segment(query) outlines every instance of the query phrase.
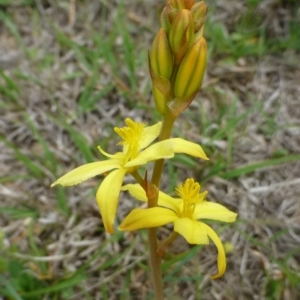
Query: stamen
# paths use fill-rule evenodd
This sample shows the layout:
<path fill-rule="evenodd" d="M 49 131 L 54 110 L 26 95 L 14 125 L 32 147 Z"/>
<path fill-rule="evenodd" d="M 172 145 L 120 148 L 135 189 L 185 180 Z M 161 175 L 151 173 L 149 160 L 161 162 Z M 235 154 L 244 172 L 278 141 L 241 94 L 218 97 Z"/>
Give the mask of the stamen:
<path fill-rule="evenodd" d="M 128 156 L 128 160 L 135 158 L 138 154 L 140 149 L 140 142 L 145 125 L 144 123 L 139 123 L 135 122 L 128 118 L 125 121 L 127 127 L 120 128 L 116 127 L 115 126 L 114 131 L 121 137 L 122 141 L 117 144 L 124 146 L 123 147 L 123 154 L 124 152 Z"/>
<path fill-rule="evenodd" d="M 201 187 L 199 183 L 195 183 L 193 178 L 189 178 L 183 183 L 185 184 L 179 184 L 177 188 L 176 187 L 176 191 L 178 195 L 182 200 L 183 201 L 183 205 L 181 215 L 183 217 L 187 217 L 191 218 L 193 214 L 197 204 L 199 204 L 204 201 L 207 194 L 207 191 L 203 192 L 204 193 L 199 193 Z"/>

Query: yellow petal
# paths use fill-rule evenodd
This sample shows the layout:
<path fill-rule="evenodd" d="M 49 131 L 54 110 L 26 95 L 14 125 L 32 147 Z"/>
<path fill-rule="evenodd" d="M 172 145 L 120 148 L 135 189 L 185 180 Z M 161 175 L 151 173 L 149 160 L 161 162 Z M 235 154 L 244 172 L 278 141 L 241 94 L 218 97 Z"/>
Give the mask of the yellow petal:
<path fill-rule="evenodd" d="M 126 169 L 120 169 L 112 172 L 104 179 L 98 190 L 96 195 L 96 199 L 98 204 L 105 228 L 107 232 L 112 233 L 114 232 L 114 223 L 118 202 L 119 195 L 121 186 L 123 182 L 124 177 L 126 173 Z"/>
<path fill-rule="evenodd" d="M 221 221 L 226 222 L 233 222 L 236 220 L 237 214 L 229 210 L 225 207 L 219 204 L 212 202 L 205 201 L 197 205 L 194 212 L 193 217 L 195 219 L 209 219 Z"/>
<path fill-rule="evenodd" d="M 138 184 L 128 184 L 121 187 L 122 192 L 123 191 L 128 191 L 132 197 L 133 197 L 138 200 L 142 201 L 147 202 L 147 199 L 148 200 L 144 189 Z"/>
<path fill-rule="evenodd" d="M 160 191 L 159 194 L 158 205 L 161 206 L 172 209 L 176 214 L 179 214 L 180 210 L 179 204 L 179 200 L 172 197 Z M 128 191 L 132 197 L 133 197 L 138 200 L 146 202 L 148 201 L 145 190 L 138 184 L 129 184 L 122 186 L 121 190 L 124 191 Z"/>
<path fill-rule="evenodd" d="M 215 275 L 211 276 L 211 279 L 215 279 L 221 277 L 224 273 L 226 269 L 226 258 L 224 248 L 222 243 L 220 239 L 214 230 L 207 225 L 203 223 L 201 223 L 205 228 L 208 236 L 213 241 L 216 246 L 218 250 L 218 257 L 217 261 L 218 267 L 218 273 Z"/>
<path fill-rule="evenodd" d="M 209 244 L 209 241 L 205 227 L 201 226 L 204 224 L 188 218 L 179 218 L 181 219 L 177 219 L 174 223 L 174 231 L 179 233 L 180 234 L 186 239 L 188 243 L 193 244 Z"/>
<path fill-rule="evenodd" d="M 181 199 L 174 198 L 160 191 L 159 193 L 158 204 L 160 206 L 165 207 L 171 209 L 172 209 L 178 216 L 181 210 L 180 203 L 181 203 Z"/>
<path fill-rule="evenodd" d="M 129 213 L 120 225 L 118 229 L 122 231 L 131 231 L 140 229 L 145 228 L 158 227 L 170 223 L 174 222 L 178 217 L 173 211 L 165 208 L 155 207 L 154 208 L 142 209 L 135 209 Z"/>
<path fill-rule="evenodd" d="M 120 165 L 118 161 L 114 160 L 107 160 L 105 161 L 89 163 L 74 169 L 61 177 L 51 185 L 51 187 L 56 186 L 54 185 L 60 184 L 64 186 L 69 186 L 78 184 L 90 178 L 103 173 L 110 170 L 115 169 L 120 167 Z"/>
<path fill-rule="evenodd" d="M 163 123 L 159 122 L 156 124 L 151 126 L 145 127 L 141 137 L 140 144 L 140 149 L 142 149 L 146 147 L 158 137 L 160 133 L 162 124 Z"/>
<path fill-rule="evenodd" d="M 142 165 L 148 163 L 146 162 L 157 160 L 163 158 L 171 158 L 174 156 L 174 152 L 172 142 L 171 144 L 169 140 L 164 140 L 164 141 L 156 143 L 150 146 L 142 152 L 134 159 L 125 164 L 125 168 L 130 167 Z"/>
<path fill-rule="evenodd" d="M 168 140 L 173 143 L 175 153 L 182 153 L 190 155 L 196 157 L 201 158 L 205 160 L 209 160 L 203 150 L 201 146 L 197 144 L 190 142 L 180 138 L 173 138 Z"/>
<path fill-rule="evenodd" d="M 111 159 L 122 160 L 123 156 L 124 156 L 122 152 L 118 152 L 114 154 L 110 154 L 104 151 L 101 147 L 102 146 L 99 146 L 97 147 L 100 152 L 105 156 L 111 158 Z"/>

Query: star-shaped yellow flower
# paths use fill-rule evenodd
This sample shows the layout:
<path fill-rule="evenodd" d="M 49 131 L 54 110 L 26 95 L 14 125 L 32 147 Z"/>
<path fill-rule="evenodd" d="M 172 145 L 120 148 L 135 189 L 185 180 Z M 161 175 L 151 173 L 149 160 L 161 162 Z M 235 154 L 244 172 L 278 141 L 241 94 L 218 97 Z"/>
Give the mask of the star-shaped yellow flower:
<path fill-rule="evenodd" d="M 218 236 L 213 229 L 204 223 L 197 220 L 205 219 L 209 219 L 227 222 L 234 222 L 238 215 L 219 204 L 212 202 L 206 201 L 207 192 L 199 193 L 200 189 L 199 183 L 195 183 L 193 178 L 188 178 L 185 183 L 179 185 L 176 190 L 179 198 L 173 198 L 162 192 L 159 192 L 158 207 L 143 209 L 134 209 L 123 221 L 118 228 L 122 231 L 130 231 L 145 228 L 158 227 L 170 223 L 174 223 L 174 231 L 180 234 L 191 244 L 209 244 L 209 237 L 217 247 L 218 251 L 218 273 L 210 278 L 214 279 L 219 277 L 224 274 L 226 267 L 226 260 L 224 248 Z M 148 201 L 144 190 L 138 184 L 129 184 L 122 187 L 122 190 L 127 190 L 134 197 L 139 200 Z"/>
<path fill-rule="evenodd" d="M 197 144 L 178 138 L 174 138 L 155 143 L 149 146 L 159 135 L 161 128 L 161 122 L 148 127 L 144 124 L 135 122 L 128 118 L 125 121 L 127 126 L 122 128 L 114 128 L 115 131 L 122 139 L 120 143 L 123 147 L 123 151 L 112 155 L 108 154 L 99 146 L 98 148 L 101 153 L 110 159 L 104 161 L 89 163 L 79 167 L 73 170 L 61 177 L 51 185 L 52 187 L 58 184 L 65 186 L 69 186 L 78 184 L 90 178 L 104 173 L 113 170 L 110 174 L 106 176 L 98 189 L 96 196 L 97 201 L 106 231 L 110 233 L 114 233 L 114 221 L 118 203 L 118 198 L 124 177 L 127 173 L 131 173 L 137 170 L 139 166 L 158 159 L 172 158 L 175 153 L 184 153 L 196 157 L 204 159 L 208 159 L 201 147 Z"/>

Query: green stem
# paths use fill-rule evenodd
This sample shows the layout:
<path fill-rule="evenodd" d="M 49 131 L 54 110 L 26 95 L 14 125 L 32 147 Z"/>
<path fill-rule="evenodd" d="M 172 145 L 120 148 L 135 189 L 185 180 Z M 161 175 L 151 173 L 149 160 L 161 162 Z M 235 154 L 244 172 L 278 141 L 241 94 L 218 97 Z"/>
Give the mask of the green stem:
<path fill-rule="evenodd" d="M 152 280 L 154 289 L 155 299 L 158 300 L 164 300 L 163 289 L 162 277 L 161 264 L 161 256 L 158 251 L 158 246 L 156 228 L 148 228 L 148 239 L 150 255 L 150 262 L 152 274 Z M 155 163 L 151 181 L 152 184 L 156 186 L 157 190 L 157 193 L 155 197 L 150 199 L 148 197 L 148 207 L 155 207 L 157 206 L 159 190 L 161 178 L 163 170 L 164 163 L 164 159 L 155 161 Z M 160 141 L 165 140 L 170 138 L 170 137 L 174 122 L 176 118 L 172 115 L 170 110 L 168 108 L 164 117 L 163 124 L 159 139 Z"/>
<path fill-rule="evenodd" d="M 174 231 L 173 231 L 170 236 L 161 243 L 160 244 L 158 247 L 158 251 L 157 251 L 160 256 L 163 257 L 164 254 L 167 248 L 179 237 L 179 233 L 178 233 Z"/>
<path fill-rule="evenodd" d="M 171 132 L 176 118 L 172 115 L 170 110 L 167 108 L 164 118 L 163 123 L 162 129 L 160 134 L 159 141 L 165 140 L 170 138 Z M 160 160 L 155 161 L 151 182 L 156 186 L 158 190 L 159 190 L 162 173 L 164 164 L 164 159 L 160 159 Z M 150 207 L 154 207 L 157 206 L 157 202 L 152 206 Z"/>
<path fill-rule="evenodd" d="M 144 180 L 138 172 L 136 169 L 135 171 L 131 173 L 131 174 L 140 185 L 144 188 Z"/>

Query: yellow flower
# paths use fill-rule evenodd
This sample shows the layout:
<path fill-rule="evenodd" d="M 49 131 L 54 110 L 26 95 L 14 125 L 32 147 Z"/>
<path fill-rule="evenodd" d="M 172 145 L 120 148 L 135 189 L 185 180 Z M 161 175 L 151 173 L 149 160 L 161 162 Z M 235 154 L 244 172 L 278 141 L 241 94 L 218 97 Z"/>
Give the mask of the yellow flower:
<path fill-rule="evenodd" d="M 209 244 L 209 237 L 214 243 L 218 250 L 218 273 L 210 278 L 214 279 L 223 275 L 226 269 L 226 260 L 224 248 L 221 241 L 215 231 L 210 227 L 204 223 L 197 220 L 205 219 L 209 219 L 227 222 L 234 222 L 236 218 L 237 214 L 229 210 L 223 206 L 213 202 L 208 202 L 205 198 L 208 192 L 199 193 L 200 189 L 200 185 L 194 182 L 194 179 L 190 178 L 183 183 L 179 185 L 176 190 L 179 198 L 174 198 L 169 196 L 162 192 L 159 192 L 159 198 L 158 203 L 159 207 L 144 209 L 134 209 L 123 221 L 119 226 L 119 230 L 124 231 L 130 231 L 144 228 L 157 227 L 170 223 L 174 223 L 174 231 L 180 234 L 191 244 Z M 122 190 L 127 190 L 134 197 L 142 201 L 148 201 L 143 189 L 137 184 L 129 184 L 122 187 Z"/>
<path fill-rule="evenodd" d="M 104 161 L 89 163 L 79 167 L 67 173 L 52 184 L 51 187 L 60 184 L 64 186 L 70 186 L 78 184 L 90 178 L 104 173 L 113 170 L 110 174 L 106 176 L 97 191 L 96 198 L 106 231 L 110 233 L 114 233 L 114 221 L 118 203 L 118 199 L 124 176 L 137 170 L 139 166 L 158 159 L 167 158 L 172 158 L 175 153 L 183 153 L 207 160 L 208 159 L 200 146 L 191 142 L 189 142 L 179 138 L 175 138 L 155 143 L 149 146 L 159 135 L 161 128 L 161 122 L 147 128 L 145 124 L 135 122 L 128 118 L 125 121 L 127 126 L 122 128 L 114 128 L 115 132 L 120 136 L 122 140 L 119 144 L 123 145 L 123 151 L 112 155 L 108 154 L 99 146 L 98 148 L 101 153 L 110 159 Z"/>

